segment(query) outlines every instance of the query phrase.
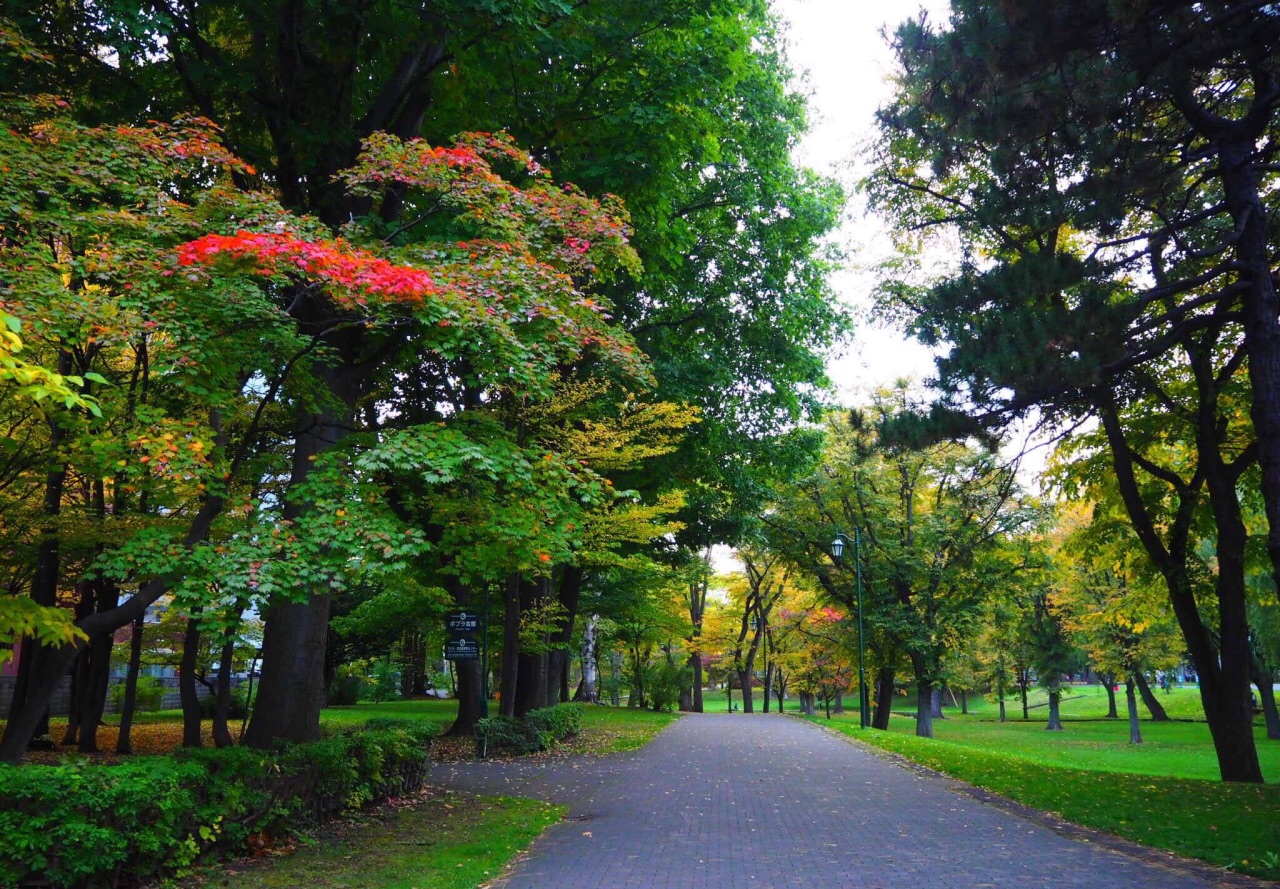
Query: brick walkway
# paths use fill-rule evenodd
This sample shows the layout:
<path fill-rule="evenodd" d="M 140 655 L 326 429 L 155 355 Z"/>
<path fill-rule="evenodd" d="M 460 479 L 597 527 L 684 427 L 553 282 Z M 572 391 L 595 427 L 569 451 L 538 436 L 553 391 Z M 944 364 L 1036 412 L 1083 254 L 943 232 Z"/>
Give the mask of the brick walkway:
<path fill-rule="evenodd" d="M 685 715 L 637 753 L 611 757 L 436 766 L 430 781 L 458 790 L 539 798 L 568 804 L 571 819 L 547 830 L 502 884 L 510 889 L 536 887 L 682 889 L 752 887 L 858 887 L 862 889 L 976 889 L 980 887 L 1111 889 L 1200 889 L 1223 884 L 1066 838 L 1045 827 L 956 792 L 955 782 L 903 769 L 811 724 L 778 715 Z"/>

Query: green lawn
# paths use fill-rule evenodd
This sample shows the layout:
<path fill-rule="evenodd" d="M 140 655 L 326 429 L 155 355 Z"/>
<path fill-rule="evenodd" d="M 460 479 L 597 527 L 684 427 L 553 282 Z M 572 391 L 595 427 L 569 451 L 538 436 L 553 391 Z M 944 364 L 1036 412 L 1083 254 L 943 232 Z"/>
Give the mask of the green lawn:
<path fill-rule="evenodd" d="M 856 712 L 816 721 L 874 745 L 1035 808 L 1058 814 L 1073 822 L 1251 874 L 1280 880 L 1280 785 L 1252 786 L 1221 783 L 1207 727 L 1201 722 L 1151 723 L 1142 708 L 1143 745 L 1129 745 L 1127 719 L 1107 720 L 1105 691 L 1085 688 L 1063 703 L 1064 731 L 1046 732 L 1044 709 L 1031 710 L 1031 720 L 1023 723 L 1020 710 L 1009 704 L 1010 722 L 998 723 L 994 704 L 970 701 L 970 716 L 946 707 L 947 719 L 934 721 L 935 739 L 914 738 L 914 718 L 894 715 L 888 733 L 859 729 Z M 1175 690 L 1169 695 L 1157 691 L 1171 716 L 1187 719 L 1202 716 L 1196 689 Z M 1280 742 L 1267 740 L 1261 726 L 1257 727 L 1257 744 L 1265 777 L 1280 783 Z M 906 712 L 905 702 L 894 713 Z"/>
<path fill-rule="evenodd" d="M 324 828 L 307 845 L 290 855 L 265 861 L 243 862 L 192 877 L 183 886 L 236 887 L 240 889 L 292 889 L 299 886 L 321 889 L 467 889 L 490 882 L 548 826 L 564 818 L 566 807 L 528 799 L 477 797 L 442 792 L 412 806 L 394 809 L 360 821 L 347 821 Z"/>

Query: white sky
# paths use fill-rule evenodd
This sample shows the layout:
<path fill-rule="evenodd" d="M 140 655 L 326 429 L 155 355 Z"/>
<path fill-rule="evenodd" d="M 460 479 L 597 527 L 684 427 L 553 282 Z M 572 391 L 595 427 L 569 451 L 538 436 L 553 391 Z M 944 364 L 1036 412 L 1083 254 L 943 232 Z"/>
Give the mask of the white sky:
<path fill-rule="evenodd" d="M 948 0 L 773 0 L 773 7 L 787 25 L 785 33 L 791 65 L 804 78 L 799 88 L 810 96 L 811 131 L 800 147 L 799 161 L 823 174 L 834 175 L 850 190 L 866 169 L 859 152 L 873 137 L 875 110 L 890 99 L 893 57 L 881 29 L 891 32 L 897 24 L 925 9 L 934 21 L 946 21 Z M 933 365 L 929 351 L 893 331 L 860 321 L 855 340 L 846 353 L 828 365 L 844 403 L 862 401 L 861 394 L 905 376 L 920 378 L 930 375 Z M 855 200 L 839 237 L 849 253 L 851 267 L 832 281 L 841 300 L 857 309 L 867 310 L 875 281 L 873 266 L 892 250 L 880 221 L 865 213 Z"/>

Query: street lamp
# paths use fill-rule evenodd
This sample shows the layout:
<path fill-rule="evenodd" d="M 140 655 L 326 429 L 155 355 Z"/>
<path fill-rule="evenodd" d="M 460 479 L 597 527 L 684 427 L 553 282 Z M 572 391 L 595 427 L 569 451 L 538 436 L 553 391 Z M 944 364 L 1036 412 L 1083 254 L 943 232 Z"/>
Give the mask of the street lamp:
<path fill-rule="evenodd" d="M 839 531 L 830 544 L 830 553 L 835 563 L 841 563 L 846 541 L 852 542 L 854 548 L 856 601 L 858 616 L 860 727 L 866 729 L 869 725 L 869 690 L 866 683 L 862 593 L 862 576 L 860 550 L 860 531 L 856 528 L 852 539 Z"/>

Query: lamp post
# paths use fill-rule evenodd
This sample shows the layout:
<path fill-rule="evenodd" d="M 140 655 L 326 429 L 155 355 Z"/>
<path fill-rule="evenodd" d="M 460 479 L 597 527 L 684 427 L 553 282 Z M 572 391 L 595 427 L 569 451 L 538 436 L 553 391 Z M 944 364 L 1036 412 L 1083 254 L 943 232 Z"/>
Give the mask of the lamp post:
<path fill-rule="evenodd" d="M 859 679 L 859 697 L 860 728 L 865 729 L 869 726 L 869 691 L 867 687 L 865 668 L 865 651 L 862 596 L 862 578 L 860 548 L 860 532 L 856 527 L 852 541 L 854 547 L 856 604 L 858 613 Z M 846 535 L 838 531 L 830 544 L 830 553 L 836 564 L 841 562 L 846 542 L 851 539 Z"/>

